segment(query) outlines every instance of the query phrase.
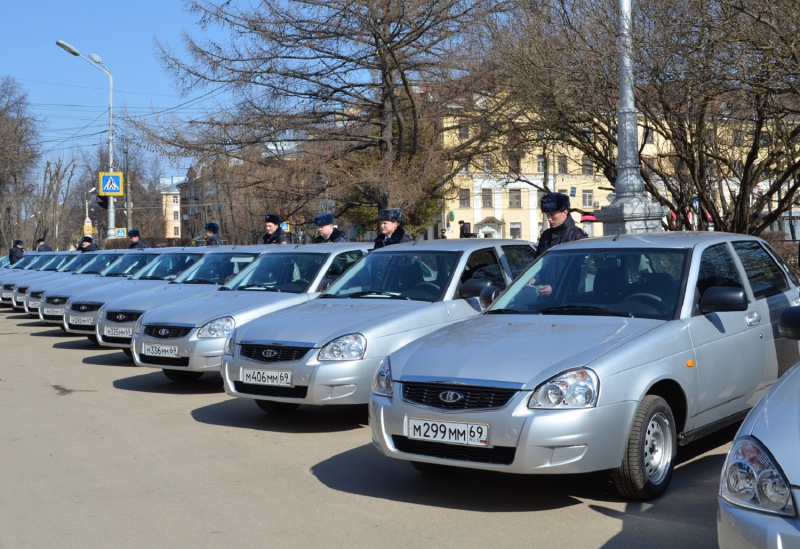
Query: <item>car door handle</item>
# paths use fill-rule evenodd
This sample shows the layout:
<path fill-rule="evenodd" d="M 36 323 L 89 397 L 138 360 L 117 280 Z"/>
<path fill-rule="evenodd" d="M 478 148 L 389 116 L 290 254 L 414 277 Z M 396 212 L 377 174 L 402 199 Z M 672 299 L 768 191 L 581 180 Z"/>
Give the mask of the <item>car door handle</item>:
<path fill-rule="evenodd" d="M 753 312 L 746 315 L 745 319 L 748 326 L 755 326 L 760 325 L 761 317 L 757 312 Z"/>

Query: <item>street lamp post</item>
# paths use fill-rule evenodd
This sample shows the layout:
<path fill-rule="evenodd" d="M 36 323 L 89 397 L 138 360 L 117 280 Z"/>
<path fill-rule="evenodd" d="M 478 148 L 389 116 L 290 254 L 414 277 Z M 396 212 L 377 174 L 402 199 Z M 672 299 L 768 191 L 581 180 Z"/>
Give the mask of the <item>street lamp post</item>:
<path fill-rule="evenodd" d="M 96 54 L 89 54 L 88 58 L 81 55 L 77 49 L 63 41 L 59 40 L 55 43 L 67 52 L 84 60 L 94 67 L 100 70 L 108 76 L 110 84 L 109 101 L 109 120 L 108 143 L 108 170 L 113 172 L 113 77 L 109 70 L 105 68 L 102 58 Z M 107 239 L 116 239 L 115 214 L 115 201 L 113 195 L 107 198 L 109 198 Z"/>

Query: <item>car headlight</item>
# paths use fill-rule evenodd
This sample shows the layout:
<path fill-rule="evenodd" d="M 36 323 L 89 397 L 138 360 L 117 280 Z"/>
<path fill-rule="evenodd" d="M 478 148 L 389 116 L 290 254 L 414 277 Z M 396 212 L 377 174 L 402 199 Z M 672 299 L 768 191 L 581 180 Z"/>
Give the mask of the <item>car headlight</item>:
<path fill-rule="evenodd" d="M 201 338 L 210 338 L 229 337 L 235 328 L 235 321 L 230 315 L 213 320 L 202 326 L 198 332 L 197 336 Z"/>
<path fill-rule="evenodd" d="M 372 386 L 372 393 L 376 395 L 385 396 L 392 396 L 393 392 L 393 382 L 390 362 L 390 358 L 387 356 L 379 364 L 374 375 Z"/>
<path fill-rule="evenodd" d="M 235 353 L 235 338 L 236 330 L 234 329 L 231 333 L 226 340 L 224 345 L 223 354 L 233 356 Z"/>
<path fill-rule="evenodd" d="M 528 408 L 552 408 L 565 409 L 586 408 L 596 406 L 599 390 L 599 381 L 597 376 L 591 369 L 581 368 L 564 372 L 537 387 L 529 399 Z"/>
<path fill-rule="evenodd" d="M 333 360 L 355 360 L 363 358 L 366 348 L 366 339 L 363 335 L 356 333 L 341 336 L 327 343 L 320 351 L 317 358 L 322 361 Z"/>
<path fill-rule="evenodd" d="M 134 333 L 140 333 L 142 328 L 143 322 L 143 318 L 144 314 L 141 314 L 137 320 L 134 327 L 133 332 Z M 102 313 L 104 308 L 104 307 L 100 309 L 101 313 L 100 312 L 100 317 L 102 320 L 103 314 Z"/>
<path fill-rule="evenodd" d="M 762 445 L 753 437 L 743 437 L 735 441 L 728 453 L 720 482 L 720 497 L 730 504 L 738 507 L 793 517 L 797 515 L 789 484 L 773 459 Z"/>

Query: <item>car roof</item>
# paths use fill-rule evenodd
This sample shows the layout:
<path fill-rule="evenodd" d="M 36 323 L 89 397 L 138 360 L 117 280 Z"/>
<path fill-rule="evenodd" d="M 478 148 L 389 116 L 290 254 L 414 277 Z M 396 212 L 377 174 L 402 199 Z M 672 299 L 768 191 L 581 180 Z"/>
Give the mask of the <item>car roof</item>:
<path fill-rule="evenodd" d="M 317 243 L 289 245 L 276 245 L 264 246 L 276 252 L 307 253 L 333 253 L 357 250 L 368 248 L 375 244 L 371 242 L 348 242 L 344 243 Z"/>
<path fill-rule="evenodd" d="M 656 248 L 689 249 L 701 245 L 747 240 L 754 241 L 762 241 L 759 238 L 745 234 L 718 232 L 693 232 L 674 231 L 669 232 L 634 234 L 628 234 L 613 236 L 607 236 L 584 239 L 559 245 L 556 249 L 597 249 L 620 248 L 646 248 L 651 247 Z"/>
<path fill-rule="evenodd" d="M 496 245 L 523 245 L 534 246 L 533 242 L 517 239 L 457 238 L 459 239 L 444 239 L 424 240 L 407 243 L 399 244 L 374 250 L 372 253 L 376 253 L 390 251 L 409 250 L 444 251 L 472 251 Z"/>

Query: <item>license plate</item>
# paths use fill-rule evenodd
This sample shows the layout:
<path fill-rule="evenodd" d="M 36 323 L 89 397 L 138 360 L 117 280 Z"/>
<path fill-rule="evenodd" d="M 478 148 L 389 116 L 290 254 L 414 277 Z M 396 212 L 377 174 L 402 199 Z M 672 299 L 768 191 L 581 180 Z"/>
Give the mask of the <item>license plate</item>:
<path fill-rule="evenodd" d="M 147 344 L 144 344 L 142 350 L 142 354 L 150 356 L 156 356 L 171 357 L 178 358 L 178 346 L 171 346 Z"/>
<path fill-rule="evenodd" d="M 20 304 L 24 303 L 24 297 L 14 297 L 14 301 L 18 304 Z"/>
<path fill-rule="evenodd" d="M 488 446 L 489 427 L 485 424 L 462 423 L 408 418 L 407 423 L 407 435 L 409 439 L 428 440 L 456 444 L 475 446 Z"/>
<path fill-rule="evenodd" d="M 132 337 L 133 328 L 127 327 L 113 327 L 105 326 L 104 329 L 104 335 L 112 337 Z"/>
<path fill-rule="evenodd" d="M 60 308 L 44 308 L 43 310 L 43 314 L 48 315 L 52 315 L 59 316 L 63 315 L 64 311 L 64 309 Z"/>
<path fill-rule="evenodd" d="M 31 301 L 28 303 L 28 307 L 31 308 L 39 308 L 40 304 L 40 302 L 38 301 Z"/>
<path fill-rule="evenodd" d="M 2 298 L 12 298 L 13 294 L 13 292 L 2 292 Z"/>
<path fill-rule="evenodd" d="M 288 370 L 243 370 L 243 379 L 244 383 L 252 384 L 265 385 L 292 386 L 292 371 Z"/>
<path fill-rule="evenodd" d="M 89 317 L 70 316 L 69 323 L 76 325 L 93 325 L 93 318 Z"/>

